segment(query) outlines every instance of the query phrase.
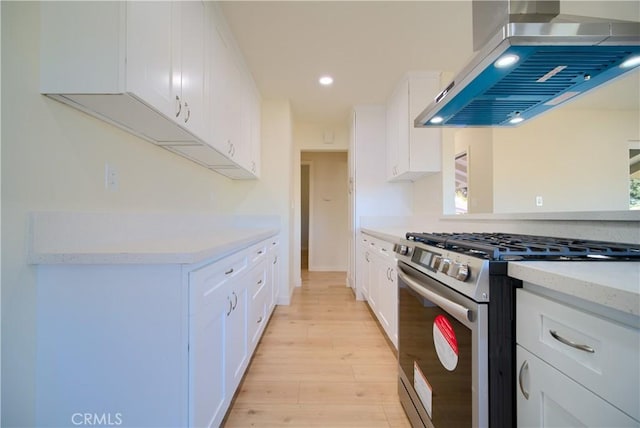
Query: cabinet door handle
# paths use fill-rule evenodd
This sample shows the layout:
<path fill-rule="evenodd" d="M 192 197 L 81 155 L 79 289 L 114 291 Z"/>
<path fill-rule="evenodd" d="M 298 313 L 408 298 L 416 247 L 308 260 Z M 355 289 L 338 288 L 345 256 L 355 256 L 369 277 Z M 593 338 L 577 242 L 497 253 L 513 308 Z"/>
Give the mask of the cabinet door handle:
<path fill-rule="evenodd" d="M 522 393 L 525 399 L 528 400 L 529 398 L 529 394 L 524 388 L 523 382 L 525 373 L 526 370 L 528 373 L 528 362 L 525 360 L 522 365 L 519 371 L 519 384 L 520 390 Z"/>
<path fill-rule="evenodd" d="M 187 103 L 185 101 L 184 105 L 187 110 L 187 114 L 184 120 L 184 123 L 187 123 L 189 121 L 190 117 L 190 108 L 189 108 Z"/>
<path fill-rule="evenodd" d="M 178 95 L 176 95 L 177 108 L 176 117 L 179 117 L 181 113 L 182 105 L 182 104 Z"/>
<path fill-rule="evenodd" d="M 225 314 L 228 316 L 230 315 L 233 309 L 233 306 L 230 298 L 227 295 L 227 297 L 229 304 L 229 309 L 227 313 Z"/>
<path fill-rule="evenodd" d="M 237 306 L 238 298 L 237 294 L 234 292 L 231 293 L 234 295 L 234 303 L 232 309 L 235 310 Z"/>
<path fill-rule="evenodd" d="M 263 252 L 264 251 L 260 250 L 256 253 L 259 255 L 263 254 Z"/>
<path fill-rule="evenodd" d="M 275 256 L 273 264 L 275 265 L 277 262 L 278 258 L 279 257 Z"/>
<path fill-rule="evenodd" d="M 263 318 L 261 315 L 260 317 L 257 321 L 258 324 L 262 322 Z"/>
<path fill-rule="evenodd" d="M 591 347 L 587 345 L 581 344 L 576 343 L 561 336 L 554 330 L 549 330 L 549 332 L 553 338 L 562 343 L 573 348 L 590 353 L 595 353 L 595 350 Z"/>
<path fill-rule="evenodd" d="M 226 274 L 224 275 L 229 275 L 234 272 L 234 269 L 232 268 L 230 269 L 224 273 Z"/>
<path fill-rule="evenodd" d="M 369 254 L 368 251 L 365 255 L 365 258 L 367 262 L 370 262 L 369 258 Z"/>
<path fill-rule="evenodd" d="M 263 282 L 261 278 L 257 283 L 257 285 L 263 284 L 261 283 Z"/>

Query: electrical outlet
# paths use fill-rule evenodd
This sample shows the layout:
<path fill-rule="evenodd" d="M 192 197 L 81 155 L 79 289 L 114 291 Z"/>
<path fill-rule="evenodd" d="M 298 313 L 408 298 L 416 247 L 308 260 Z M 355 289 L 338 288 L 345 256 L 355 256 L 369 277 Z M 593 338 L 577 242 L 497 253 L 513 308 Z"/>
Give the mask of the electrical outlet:
<path fill-rule="evenodd" d="M 108 163 L 105 163 L 105 189 L 112 191 L 117 191 L 119 186 L 119 178 L 117 169 L 112 165 Z"/>
<path fill-rule="evenodd" d="M 541 196 L 536 196 L 536 206 L 540 207 L 543 206 L 543 197 Z"/>

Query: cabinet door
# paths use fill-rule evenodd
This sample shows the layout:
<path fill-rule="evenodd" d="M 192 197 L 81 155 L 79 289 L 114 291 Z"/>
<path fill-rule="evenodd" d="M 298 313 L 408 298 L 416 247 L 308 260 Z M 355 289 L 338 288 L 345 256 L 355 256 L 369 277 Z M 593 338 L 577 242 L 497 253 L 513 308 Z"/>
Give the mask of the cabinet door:
<path fill-rule="evenodd" d="M 369 257 L 368 269 L 369 267 L 368 276 L 368 303 L 374 313 L 377 314 L 378 310 L 379 293 L 381 278 L 384 277 L 384 269 L 380 267 L 382 264 L 379 259 L 379 256 L 375 255 L 375 250 L 372 250 L 373 247 L 369 246 L 370 250 L 368 252 Z"/>
<path fill-rule="evenodd" d="M 249 169 L 256 177 L 260 177 L 261 163 L 261 100 L 259 94 L 253 89 L 253 85 L 251 84 L 249 113 L 250 117 L 250 145 L 251 147 L 250 154 L 251 152 Z"/>
<path fill-rule="evenodd" d="M 278 294 L 280 281 L 280 276 L 279 251 L 279 239 L 274 237 L 271 241 L 269 252 L 270 273 L 271 277 L 270 285 L 271 289 L 271 294 L 268 313 L 270 314 L 274 308 L 277 303 Z"/>
<path fill-rule="evenodd" d="M 210 29 L 209 45 L 207 59 L 209 63 L 208 69 L 209 93 L 209 109 L 210 119 L 209 140 L 214 147 L 230 157 L 231 153 L 231 124 L 229 120 L 229 111 L 227 107 L 232 98 L 230 85 L 231 73 L 229 62 L 231 58 L 228 45 L 229 41 L 224 28 L 216 14 L 220 13 L 216 7 L 211 6 L 211 14 L 213 25 Z"/>
<path fill-rule="evenodd" d="M 399 157 L 398 148 L 400 144 L 400 118 L 399 120 L 401 98 L 399 90 L 396 90 L 391 96 L 386 107 L 386 151 L 387 155 L 386 170 L 386 176 L 388 180 L 392 180 L 398 173 L 399 163 L 398 165 Z"/>
<path fill-rule="evenodd" d="M 176 21 L 178 2 L 168 2 L 158 1 L 150 2 L 135 1 L 127 2 L 126 45 L 127 58 L 126 63 L 127 91 L 131 92 L 168 117 L 175 117 L 177 111 L 178 101 L 176 97 L 180 89 L 180 82 L 179 69 L 176 68 L 179 63 L 179 55 L 175 51 L 179 48 L 179 44 L 175 43 L 174 28 L 180 24 Z"/>
<path fill-rule="evenodd" d="M 382 263 L 378 269 L 379 277 L 379 295 L 377 309 L 377 314 L 379 321 L 386 333 L 390 341 L 397 347 L 397 277 L 395 265 L 393 257 L 385 256 L 380 259 Z"/>
<path fill-rule="evenodd" d="M 269 297 L 268 292 L 267 265 L 265 260 L 252 269 L 249 275 L 248 288 L 249 301 L 248 328 L 249 352 L 253 353 L 262 334 L 267 321 L 267 300 Z"/>
<path fill-rule="evenodd" d="M 180 65 L 180 96 L 182 103 L 180 113 L 177 118 L 180 124 L 187 128 L 202 139 L 206 139 L 206 131 L 205 120 L 206 116 L 205 105 L 205 33 L 205 13 L 203 1 L 186 1 L 178 2 L 180 6 L 180 34 L 179 41 L 181 58 Z"/>
<path fill-rule="evenodd" d="M 578 427 L 638 427 L 640 423 L 634 420 L 607 402 L 518 345 L 517 350 L 518 385 L 517 398 L 517 415 L 518 427 L 555 427 L 559 428 Z"/>
<path fill-rule="evenodd" d="M 356 279 L 356 288 L 361 293 L 364 300 L 369 300 L 369 287 L 370 257 L 367 238 L 361 237 L 358 247 Z"/>
<path fill-rule="evenodd" d="M 225 343 L 226 365 L 226 383 L 230 396 L 234 394 L 248 364 L 247 316 L 247 291 L 246 276 L 241 276 L 234 280 L 230 288 L 230 292 L 228 297 L 231 303 L 231 311 L 227 317 L 226 322 L 226 338 Z"/>
<path fill-rule="evenodd" d="M 413 119 L 410 117 L 409 106 L 409 81 L 404 79 L 400 84 L 397 90 L 396 99 L 397 106 L 396 119 L 398 123 L 397 161 L 397 168 L 396 175 L 400 175 L 410 170 L 410 136 L 410 123 Z"/>
<path fill-rule="evenodd" d="M 227 298 L 228 283 L 218 264 L 214 264 L 197 271 L 191 273 L 189 282 L 191 301 L 190 305 L 189 374 L 190 393 L 189 408 L 189 425 L 200 427 L 214 427 L 219 425 L 226 413 L 226 402 L 228 394 L 225 382 L 225 366 L 223 350 L 225 346 L 225 330 L 226 318 L 231 312 L 231 301 Z"/>

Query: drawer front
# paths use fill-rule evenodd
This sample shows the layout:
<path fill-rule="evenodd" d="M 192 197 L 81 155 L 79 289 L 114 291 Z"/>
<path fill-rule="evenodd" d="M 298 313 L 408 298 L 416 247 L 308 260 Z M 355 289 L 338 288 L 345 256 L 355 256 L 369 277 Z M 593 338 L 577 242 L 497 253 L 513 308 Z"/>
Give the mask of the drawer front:
<path fill-rule="evenodd" d="M 250 248 L 248 252 L 249 262 L 250 266 L 252 267 L 261 261 L 261 260 L 266 259 L 267 251 L 272 241 L 266 240 L 254 245 Z"/>
<path fill-rule="evenodd" d="M 266 260 L 263 260 L 256 266 L 251 270 L 248 276 L 248 281 L 249 292 L 252 299 L 253 300 L 257 299 L 259 295 L 265 294 L 266 287 L 267 281 L 266 274 L 267 268 Z"/>
<path fill-rule="evenodd" d="M 574 427 L 639 427 L 639 423 L 603 399 L 519 346 L 517 350 L 518 385 L 517 390 L 517 425 L 522 428 L 529 427 L 561 427 L 565 428 Z"/>
<path fill-rule="evenodd" d="M 250 306 L 248 324 L 248 333 L 250 342 L 252 347 L 256 345 L 261 335 L 263 329 L 267 321 L 267 304 L 269 295 L 267 291 L 266 262 L 262 262 L 257 266 L 251 270 L 248 276 L 248 284 L 250 295 Z"/>
<path fill-rule="evenodd" d="M 540 296 L 523 289 L 517 289 L 517 342 L 521 346 L 636 419 L 640 419 L 640 365 L 637 360 L 640 353 L 640 331 Z"/>
<path fill-rule="evenodd" d="M 247 256 L 245 251 L 243 251 L 206 266 L 189 273 L 190 300 L 189 313 L 192 315 L 206 307 L 211 306 L 225 298 L 227 291 L 225 285 L 231 280 L 247 269 Z"/>

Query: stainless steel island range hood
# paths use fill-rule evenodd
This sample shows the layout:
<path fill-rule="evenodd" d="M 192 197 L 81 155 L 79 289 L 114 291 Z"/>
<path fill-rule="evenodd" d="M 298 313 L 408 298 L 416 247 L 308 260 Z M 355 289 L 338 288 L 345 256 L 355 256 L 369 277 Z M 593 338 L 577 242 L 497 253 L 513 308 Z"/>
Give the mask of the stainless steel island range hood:
<path fill-rule="evenodd" d="M 487 1 L 473 0 L 473 30 L 475 57 L 414 121 L 415 127 L 508 127 L 517 125 L 622 75 L 640 66 L 640 23 L 560 14 L 560 0 L 519 1 L 515 0 Z M 611 7 L 615 3 L 606 1 Z"/>

